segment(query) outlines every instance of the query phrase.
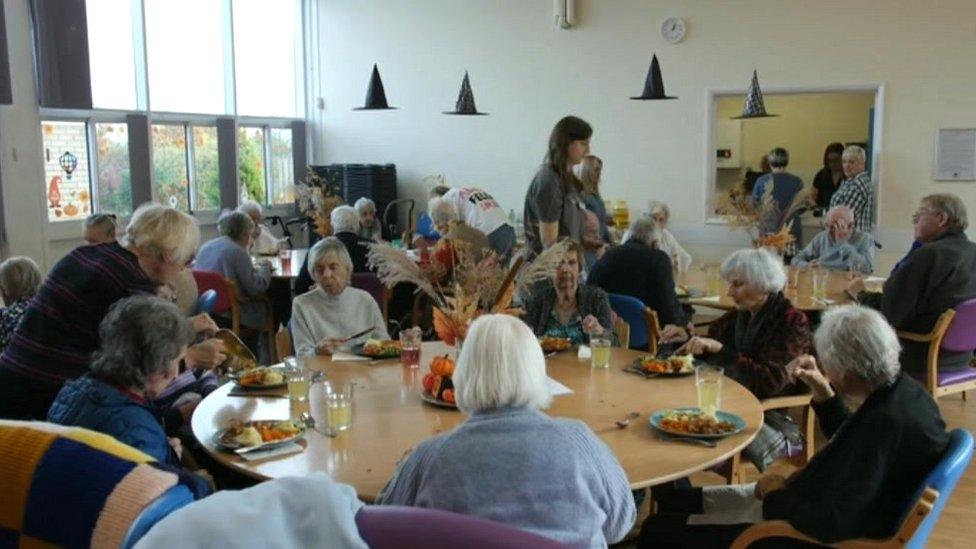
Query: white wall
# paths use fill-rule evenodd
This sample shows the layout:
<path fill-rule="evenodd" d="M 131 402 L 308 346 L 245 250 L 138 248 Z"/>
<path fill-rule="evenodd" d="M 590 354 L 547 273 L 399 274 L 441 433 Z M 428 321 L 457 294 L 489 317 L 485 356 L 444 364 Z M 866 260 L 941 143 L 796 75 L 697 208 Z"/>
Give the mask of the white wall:
<path fill-rule="evenodd" d="M 555 121 L 565 114 L 577 114 L 594 125 L 593 152 L 604 159 L 605 198 L 628 200 L 633 211 L 641 208 L 651 196 L 671 203 L 676 234 L 700 255 L 715 257 L 746 241 L 741 233 L 729 234 L 727 227 L 705 225 L 707 90 L 746 90 L 753 68 L 758 68 L 762 85 L 771 89 L 822 89 L 884 85 L 884 117 L 879 172 L 881 188 L 878 206 L 884 265 L 903 252 L 910 241 L 910 217 L 920 196 L 933 192 L 955 192 L 976 209 L 976 183 L 937 183 L 932 180 L 933 139 L 937 127 L 976 127 L 976 2 L 957 0 L 922 2 L 910 0 L 760 0 L 714 1 L 577 0 L 578 26 L 567 31 L 555 28 L 550 0 L 319 0 L 322 111 L 315 112 L 315 162 L 396 162 L 403 193 L 422 198 L 421 177 L 442 172 L 451 184 L 474 184 L 490 189 L 505 208 L 521 210 L 525 190 L 545 152 L 548 134 Z M 658 53 L 668 93 L 680 97 L 675 101 L 645 102 L 627 100 L 640 92 L 652 52 Z M 352 112 L 362 103 L 372 63 L 378 63 L 394 111 Z M 492 113 L 486 117 L 452 117 L 439 114 L 453 106 L 464 69 L 469 70 L 478 109 Z M 659 37 L 660 22 L 671 14 L 685 17 L 689 30 L 685 42 L 672 46 Z"/>

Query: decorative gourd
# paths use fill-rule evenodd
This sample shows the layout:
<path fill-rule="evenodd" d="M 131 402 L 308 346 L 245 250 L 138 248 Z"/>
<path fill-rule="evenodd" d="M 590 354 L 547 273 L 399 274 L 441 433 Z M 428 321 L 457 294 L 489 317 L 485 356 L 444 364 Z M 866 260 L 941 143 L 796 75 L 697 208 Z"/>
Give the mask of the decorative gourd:
<path fill-rule="evenodd" d="M 446 355 L 442 356 L 438 356 L 433 359 L 430 366 L 430 371 L 436 375 L 448 377 L 452 376 L 456 364 Z"/>
<path fill-rule="evenodd" d="M 427 373 L 424 377 L 422 382 L 425 392 L 430 394 L 434 394 L 433 386 L 436 380 L 436 374 L 432 373 Z"/>
<path fill-rule="evenodd" d="M 449 402 L 454 402 L 454 387 L 451 377 L 437 376 L 439 378 L 435 386 L 435 391 L 431 393 L 438 399 Z M 450 400 L 446 397 L 449 396 Z"/>

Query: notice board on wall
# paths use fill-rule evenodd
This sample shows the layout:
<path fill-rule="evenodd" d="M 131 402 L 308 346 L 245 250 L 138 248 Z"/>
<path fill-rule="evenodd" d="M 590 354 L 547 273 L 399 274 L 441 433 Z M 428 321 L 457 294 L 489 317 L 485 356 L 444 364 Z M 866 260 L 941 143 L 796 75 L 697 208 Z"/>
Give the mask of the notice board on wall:
<path fill-rule="evenodd" d="M 976 181 L 976 129 L 971 128 L 967 129 L 939 129 L 936 134 L 934 175 L 934 179 L 938 181 Z"/>

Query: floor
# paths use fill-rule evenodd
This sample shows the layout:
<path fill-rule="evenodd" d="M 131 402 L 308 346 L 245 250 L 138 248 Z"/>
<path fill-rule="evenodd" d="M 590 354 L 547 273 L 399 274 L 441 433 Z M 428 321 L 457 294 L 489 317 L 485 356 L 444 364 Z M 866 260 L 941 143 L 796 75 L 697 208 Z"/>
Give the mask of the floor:
<path fill-rule="evenodd" d="M 972 548 L 976 539 L 976 465 L 970 465 L 944 509 L 927 546 L 931 548 Z M 963 401 L 960 393 L 941 398 L 938 402 L 948 429 L 963 428 L 976 434 L 976 391 L 970 391 L 967 401 Z M 692 476 L 692 482 L 696 485 L 718 484 L 724 482 L 719 476 L 711 473 L 699 473 Z M 639 528 L 634 528 L 628 540 L 612 546 L 616 548 L 626 548 L 635 547 L 632 541 L 636 536 Z M 638 526 L 649 513 L 646 501 L 638 511 Z M 758 478 L 758 471 L 750 465 L 748 469 L 748 480 L 752 481 Z M 788 473 L 790 466 L 786 465 L 779 468 L 773 467 L 771 472 L 784 472 L 776 469 L 783 469 Z"/>

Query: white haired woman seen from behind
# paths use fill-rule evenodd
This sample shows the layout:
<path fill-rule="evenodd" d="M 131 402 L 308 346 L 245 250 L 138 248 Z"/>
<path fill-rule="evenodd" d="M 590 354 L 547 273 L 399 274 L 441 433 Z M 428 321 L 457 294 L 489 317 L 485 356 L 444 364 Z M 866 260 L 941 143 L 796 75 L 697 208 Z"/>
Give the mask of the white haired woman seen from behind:
<path fill-rule="evenodd" d="M 581 421 L 550 417 L 539 411 L 549 405 L 552 398 L 547 385 L 544 357 L 533 332 L 519 319 L 505 315 L 483 315 L 470 326 L 453 378 L 459 408 L 470 416 L 463 424 L 453 430 L 420 443 L 403 461 L 377 499 L 376 503 L 436 508 L 474 515 L 546 536 L 574 546 L 602 547 L 620 540 L 630 529 L 636 517 L 635 503 L 625 474 L 611 450 Z"/>
<path fill-rule="evenodd" d="M 672 264 L 681 272 L 686 272 L 692 261 L 692 256 L 681 246 L 673 235 L 667 228 L 670 217 L 670 210 L 666 203 L 654 200 L 649 201 L 648 217 L 655 221 L 660 232 L 659 249 L 665 252 L 672 260 Z"/>

